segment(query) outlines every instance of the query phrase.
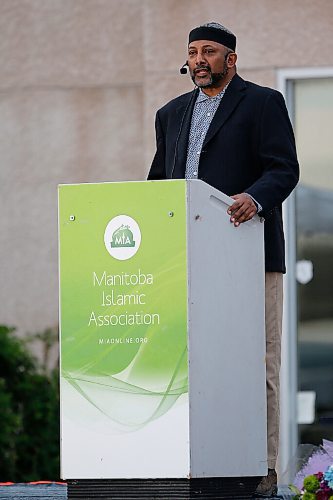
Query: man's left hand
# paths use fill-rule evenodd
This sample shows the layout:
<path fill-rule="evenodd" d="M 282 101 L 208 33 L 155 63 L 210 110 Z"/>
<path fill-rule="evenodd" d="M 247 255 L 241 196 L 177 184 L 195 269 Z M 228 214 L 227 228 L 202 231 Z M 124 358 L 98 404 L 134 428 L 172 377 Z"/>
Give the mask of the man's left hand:
<path fill-rule="evenodd" d="M 242 193 L 231 196 L 235 201 L 229 208 L 227 212 L 231 216 L 230 221 L 237 227 L 242 223 L 252 219 L 257 212 L 257 208 L 254 202 L 250 196 L 246 193 Z"/>

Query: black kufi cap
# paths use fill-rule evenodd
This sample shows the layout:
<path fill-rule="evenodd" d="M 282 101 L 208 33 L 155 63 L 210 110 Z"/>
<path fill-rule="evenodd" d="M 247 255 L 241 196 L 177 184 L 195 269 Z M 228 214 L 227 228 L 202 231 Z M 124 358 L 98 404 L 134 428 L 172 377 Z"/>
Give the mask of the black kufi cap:
<path fill-rule="evenodd" d="M 203 40 L 208 40 L 213 41 L 219 43 L 232 50 L 235 51 L 236 45 L 236 38 L 234 34 L 230 32 L 217 28 L 209 26 L 202 26 L 195 28 L 190 32 L 189 37 L 189 44 L 194 41 Z"/>

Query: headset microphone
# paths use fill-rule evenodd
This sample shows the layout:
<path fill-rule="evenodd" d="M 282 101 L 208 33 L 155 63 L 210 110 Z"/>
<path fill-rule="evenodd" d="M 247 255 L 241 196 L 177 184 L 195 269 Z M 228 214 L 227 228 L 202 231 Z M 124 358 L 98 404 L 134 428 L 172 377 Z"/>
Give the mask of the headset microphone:
<path fill-rule="evenodd" d="M 187 74 L 187 67 L 185 66 L 188 66 L 188 61 L 186 61 L 182 67 L 181 67 L 179 71 L 180 71 L 181 74 Z"/>

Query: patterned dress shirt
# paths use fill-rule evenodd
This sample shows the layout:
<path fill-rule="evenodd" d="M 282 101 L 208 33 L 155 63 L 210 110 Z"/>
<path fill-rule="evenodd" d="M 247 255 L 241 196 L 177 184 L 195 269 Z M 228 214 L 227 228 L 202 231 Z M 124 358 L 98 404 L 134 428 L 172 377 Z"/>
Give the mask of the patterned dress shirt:
<path fill-rule="evenodd" d="M 185 179 L 196 179 L 198 175 L 198 170 L 201 151 L 205 137 L 214 115 L 224 95 L 229 83 L 227 84 L 220 93 L 213 97 L 208 96 L 200 89 L 194 106 L 190 130 L 185 173 Z"/>

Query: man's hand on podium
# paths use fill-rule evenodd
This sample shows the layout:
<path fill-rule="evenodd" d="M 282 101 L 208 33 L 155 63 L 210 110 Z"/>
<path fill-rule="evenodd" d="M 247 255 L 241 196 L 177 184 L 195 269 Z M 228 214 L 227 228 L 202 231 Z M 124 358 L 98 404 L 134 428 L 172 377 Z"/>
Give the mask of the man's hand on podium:
<path fill-rule="evenodd" d="M 230 216 L 231 214 L 230 222 L 234 224 L 235 227 L 237 227 L 242 223 L 252 219 L 257 212 L 257 207 L 250 195 L 246 193 L 242 193 L 231 196 L 235 201 L 229 208 L 227 212 Z"/>

